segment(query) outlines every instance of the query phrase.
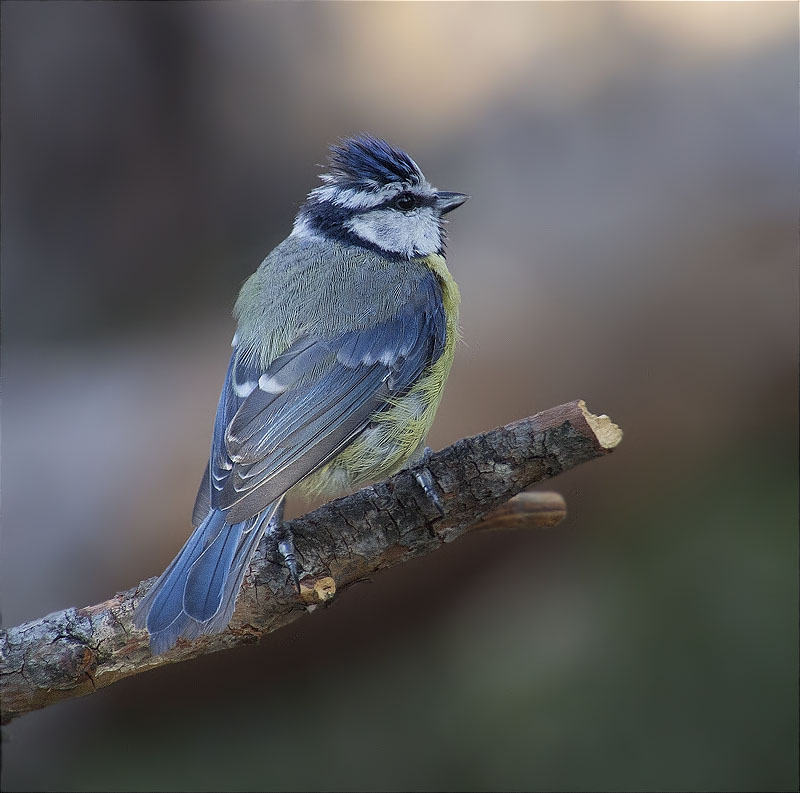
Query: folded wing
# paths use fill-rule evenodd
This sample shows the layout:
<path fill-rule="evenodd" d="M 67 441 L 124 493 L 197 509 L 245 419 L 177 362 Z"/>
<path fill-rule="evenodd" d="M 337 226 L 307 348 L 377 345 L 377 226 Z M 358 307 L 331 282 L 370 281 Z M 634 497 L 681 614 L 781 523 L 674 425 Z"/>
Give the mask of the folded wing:
<path fill-rule="evenodd" d="M 197 526 L 211 507 L 225 511 L 227 523 L 237 523 L 258 514 L 303 478 L 331 460 L 361 432 L 374 414 L 410 388 L 427 366 L 439 358 L 445 343 L 445 318 L 438 284 L 433 275 L 422 282 L 415 296 L 392 317 L 370 327 L 329 336 L 310 334 L 303 335 L 263 370 L 253 349 L 242 344 L 235 347 L 217 410 L 209 464 L 199 492 L 193 517 Z"/>

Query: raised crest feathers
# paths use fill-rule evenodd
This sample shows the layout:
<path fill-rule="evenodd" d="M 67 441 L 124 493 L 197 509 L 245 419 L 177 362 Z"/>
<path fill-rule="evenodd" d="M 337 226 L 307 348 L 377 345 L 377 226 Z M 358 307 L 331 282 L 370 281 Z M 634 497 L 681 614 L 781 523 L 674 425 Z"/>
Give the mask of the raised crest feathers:
<path fill-rule="evenodd" d="M 425 179 L 419 167 L 408 154 L 382 140 L 369 135 L 361 135 L 343 140 L 338 144 L 331 146 L 328 172 L 322 174 L 321 178 L 327 184 L 334 184 L 344 187 L 371 187 L 378 188 L 393 182 L 406 182 L 411 186 L 421 184 Z"/>

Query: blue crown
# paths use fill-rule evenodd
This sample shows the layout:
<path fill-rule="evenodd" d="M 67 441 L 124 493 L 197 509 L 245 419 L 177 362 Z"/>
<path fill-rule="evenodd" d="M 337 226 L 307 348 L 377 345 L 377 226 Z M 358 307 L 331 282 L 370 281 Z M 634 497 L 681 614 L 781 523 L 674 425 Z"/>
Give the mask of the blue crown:
<path fill-rule="evenodd" d="M 424 181 L 424 177 L 420 169 L 410 156 L 382 140 L 369 135 L 361 135 L 356 137 L 343 140 L 340 144 L 331 146 L 329 163 L 330 171 L 322 177 L 326 182 L 339 184 L 344 187 L 384 185 L 393 182 L 407 182 L 412 185 L 417 185 Z"/>

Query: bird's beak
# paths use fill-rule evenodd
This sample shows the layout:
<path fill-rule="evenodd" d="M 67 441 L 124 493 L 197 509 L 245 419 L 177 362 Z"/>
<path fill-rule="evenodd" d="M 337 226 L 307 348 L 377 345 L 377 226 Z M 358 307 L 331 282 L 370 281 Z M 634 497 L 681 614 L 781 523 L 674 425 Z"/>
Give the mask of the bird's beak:
<path fill-rule="evenodd" d="M 470 196 L 466 194 L 455 192 L 437 191 L 436 198 L 436 207 L 439 213 L 443 215 L 455 209 L 463 204 Z"/>

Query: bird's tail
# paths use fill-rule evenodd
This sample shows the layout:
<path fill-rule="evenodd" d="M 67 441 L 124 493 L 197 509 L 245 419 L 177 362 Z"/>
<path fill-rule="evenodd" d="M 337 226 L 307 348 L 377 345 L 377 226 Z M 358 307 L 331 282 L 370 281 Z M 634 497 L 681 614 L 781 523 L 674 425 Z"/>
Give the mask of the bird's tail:
<path fill-rule="evenodd" d="M 248 564 L 270 520 L 280 505 L 280 499 L 254 518 L 233 525 L 226 523 L 224 513 L 212 509 L 137 607 L 132 622 L 139 628 L 146 627 L 150 634 L 150 646 L 153 654 L 160 654 L 171 648 L 179 637 L 191 638 L 222 631 L 229 623 Z"/>

